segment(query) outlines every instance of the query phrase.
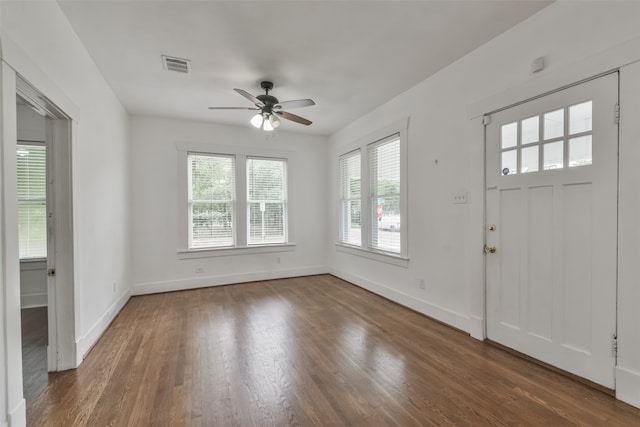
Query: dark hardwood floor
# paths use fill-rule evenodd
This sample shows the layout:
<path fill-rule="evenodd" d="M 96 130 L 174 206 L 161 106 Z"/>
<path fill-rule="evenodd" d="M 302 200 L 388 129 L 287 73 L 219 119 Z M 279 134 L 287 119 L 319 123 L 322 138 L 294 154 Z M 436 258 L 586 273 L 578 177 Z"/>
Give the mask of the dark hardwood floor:
<path fill-rule="evenodd" d="M 48 380 L 47 365 L 48 320 L 47 307 L 21 309 L 22 337 L 23 385 L 25 399 L 31 403 L 46 386 Z"/>
<path fill-rule="evenodd" d="M 503 426 L 561 426 L 565 425 L 622 426 L 640 425 L 640 411 L 590 387 L 477 340 L 334 277 L 319 276 L 233 285 L 132 298 L 77 370 L 51 374 L 46 388 L 27 408 L 28 426 L 286 426 L 411 426 L 418 425 Z"/>

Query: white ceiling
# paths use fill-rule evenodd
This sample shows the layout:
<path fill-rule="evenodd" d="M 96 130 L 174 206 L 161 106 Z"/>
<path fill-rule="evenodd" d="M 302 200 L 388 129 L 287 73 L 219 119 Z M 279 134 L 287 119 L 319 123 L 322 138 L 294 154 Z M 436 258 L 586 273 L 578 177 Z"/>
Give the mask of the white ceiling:
<path fill-rule="evenodd" d="M 271 93 L 281 101 L 311 97 L 318 105 L 290 111 L 314 121 L 309 128 L 286 120 L 278 130 L 328 135 L 428 77 L 549 4 L 545 1 L 504 0 L 380 1 L 270 1 L 195 1 L 59 0 L 61 7 L 106 79 L 127 110 L 131 113 L 248 126 L 253 111 L 210 111 L 207 106 L 251 106 L 250 102 L 231 89 L 241 88 L 255 95 L 262 94 L 259 84 L 261 80 L 273 80 L 275 87 Z M 192 73 L 187 75 L 164 70 L 161 59 L 162 54 L 191 60 Z"/>

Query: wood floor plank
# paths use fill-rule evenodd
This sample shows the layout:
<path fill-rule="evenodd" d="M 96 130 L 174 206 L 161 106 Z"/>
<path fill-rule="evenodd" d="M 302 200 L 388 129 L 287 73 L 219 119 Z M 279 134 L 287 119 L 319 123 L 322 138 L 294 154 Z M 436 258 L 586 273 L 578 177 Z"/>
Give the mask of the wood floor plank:
<path fill-rule="evenodd" d="M 27 400 L 28 425 L 38 426 L 343 426 L 423 426 L 602 425 L 625 426 L 640 425 L 640 411 L 577 381 L 496 348 L 332 276 L 318 276 L 258 282 L 136 297 L 130 300 L 77 370 L 49 374 L 38 395 Z"/>

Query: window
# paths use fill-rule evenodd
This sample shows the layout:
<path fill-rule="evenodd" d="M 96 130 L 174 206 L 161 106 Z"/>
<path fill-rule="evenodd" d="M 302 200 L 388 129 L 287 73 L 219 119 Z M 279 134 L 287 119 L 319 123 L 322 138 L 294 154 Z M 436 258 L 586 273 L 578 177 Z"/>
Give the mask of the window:
<path fill-rule="evenodd" d="M 341 215 L 341 224 L 339 241 L 343 243 L 360 246 L 361 242 L 361 158 L 359 149 L 339 157 L 339 164 L 340 171 Z"/>
<path fill-rule="evenodd" d="M 249 229 L 248 245 L 261 244 L 286 243 L 286 214 L 287 210 L 286 201 L 287 192 L 286 179 L 286 161 L 281 159 L 247 158 L 248 207 Z"/>
<path fill-rule="evenodd" d="M 47 258 L 47 226 L 46 203 L 46 150 L 43 144 L 30 144 L 18 143 L 17 149 L 18 216 L 19 228 L 19 255 L 21 259 Z"/>
<path fill-rule="evenodd" d="M 501 125 L 500 130 L 500 148 L 501 164 L 499 173 L 504 176 L 562 169 L 592 165 L 592 111 L 593 107 L 592 100 L 580 103 Z"/>
<path fill-rule="evenodd" d="M 288 225 L 288 159 L 292 153 L 276 151 L 286 155 L 282 157 L 270 157 L 267 150 L 257 150 L 257 156 L 229 147 L 220 146 L 218 153 L 205 152 L 211 145 L 178 143 L 180 163 L 179 173 L 183 183 L 180 187 L 180 197 L 182 201 L 179 251 L 186 258 L 201 256 L 215 256 L 228 254 L 225 250 L 272 251 L 277 249 L 259 249 L 268 246 L 291 246 Z M 190 147 L 181 151 L 180 146 Z"/>
<path fill-rule="evenodd" d="M 198 154 L 188 154 L 189 175 L 188 192 L 189 218 L 189 248 L 195 248 L 233 246 L 234 240 L 235 170 L 235 159 L 230 156 Z"/>
<path fill-rule="evenodd" d="M 371 248 L 400 254 L 400 233 L 401 226 L 400 213 L 400 138 L 398 134 L 369 146 L 369 162 L 371 185 L 370 183 L 371 198 L 370 205 L 375 208 L 371 210 L 373 214 L 371 232 Z"/>
<path fill-rule="evenodd" d="M 357 148 L 339 156 L 339 183 L 340 211 L 338 241 L 340 250 L 386 261 L 380 254 L 403 260 L 407 260 L 406 193 L 406 132 L 408 121 L 403 121 L 373 134 L 372 139 L 356 141 Z"/>

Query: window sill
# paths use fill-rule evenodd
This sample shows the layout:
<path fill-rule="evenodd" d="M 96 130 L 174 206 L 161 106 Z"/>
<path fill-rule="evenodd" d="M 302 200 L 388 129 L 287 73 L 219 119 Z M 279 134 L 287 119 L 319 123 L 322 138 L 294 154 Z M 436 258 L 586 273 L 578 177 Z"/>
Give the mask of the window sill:
<path fill-rule="evenodd" d="M 40 257 L 36 258 L 24 258 L 20 259 L 20 263 L 32 263 L 45 262 L 47 261 L 47 257 Z"/>
<path fill-rule="evenodd" d="M 265 253 L 286 252 L 293 251 L 295 248 L 295 243 L 287 243 L 285 244 L 261 245 L 238 247 L 210 248 L 196 249 L 179 249 L 177 252 L 179 259 L 191 259 L 217 257 L 245 255 L 249 255 Z"/>
<path fill-rule="evenodd" d="M 26 258 L 20 260 L 20 271 L 32 271 L 47 270 L 47 258 Z"/>
<path fill-rule="evenodd" d="M 406 268 L 409 266 L 409 258 L 398 255 L 383 252 L 379 252 L 365 249 L 359 247 L 351 246 L 339 243 L 336 243 L 336 249 L 337 251 L 378 261 Z"/>

